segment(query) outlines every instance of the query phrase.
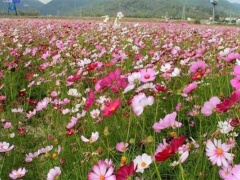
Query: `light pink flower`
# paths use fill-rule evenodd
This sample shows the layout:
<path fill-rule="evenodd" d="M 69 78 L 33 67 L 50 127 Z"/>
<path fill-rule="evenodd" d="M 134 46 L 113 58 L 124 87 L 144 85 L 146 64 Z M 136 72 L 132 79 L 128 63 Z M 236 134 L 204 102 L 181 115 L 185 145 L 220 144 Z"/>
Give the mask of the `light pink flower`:
<path fill-rule="evenodd" d="M 99 136 L 99 132 L 95 131 L 97 132 L 92 132 L 92 134 L 90 138 L 88 139 L 82 135 L 81 138 L 83 142 L 87 142 L 92 143 L 98 140 Z"/>
<path fill-rule="evenodd" d="M 191 83 L 186 87 L 183 89 L 183 93 L 188 94 L 195 90 L 197 88 L 197 84 L 198 83 L 195 82 Z"/>
<path fill-rule="evenodd" d="M 205 71 L 206 65 L 205 61 L 200 61 L 202 60 L 194 62 L 193 62 L 190 67 L 189 71 L 194 74 L 194 73 L 198 72 L 202 71 L 200 72 Z"/>
<path fill-rule="evenodd" d="M 228 152 L 230 149 L 230 145 L 229 147 L 226 143 L 222 143 L 221 140 L 214 139 L 213 142 L 209 139 L 206 144 L 206 154 L 209 158 L 213 165 L 217 164 L 217 166 L 221 166 L 228 167 L 231 162 L 232 162 L 234 155 L 234 154 Z"/>
<path fill-rule="evenodd" d="M 116 176 L 114 174 L 113 176 L 114 169 L 111 165 L 110 167 L 103 161 L 99 161 L 98 164 L 94 165 L 91 172 L 88 173 L 88 180 L 116 180 Z"/>
<path fill-rule="evenodd" d="M 12 127 L 12 126 L 11 122 L 5 122 L 3 127 L 5 128 L 3 129 L 8 129 Z"/>
<path fill-rule="evenodd" d="M 229 174 L 230 174 L 232 168 L 233 167 L 229 165 L 228 167 L 224 167 L 223 165 L 222 169 L 219 170 L 219 175 L 222 179 L 226 179 Z"/>
<path fill-rule="evenodd" d="M 10 178 L 13 179 L 20 179 L 21 178 L 26 174 L 27 170 L 24 168 L 20 168 L 17 170 L 13 170 L 9 175 Z"/>
<path fill-rule="evenodd" d="M 54 168 L 50 169 L 50 170 L 47 175 L 47 180 L 54 180 L 58 178 L 61 174 L 61 169 L 59 167 L 55 166 Z"/>
<path fill-rule="evenodd" d="M 219 104 L 221 102 L 219 98 L 217 97 L 213 97 L 208 100 L 210 101 L 206 101 L 203 106 L 201 110 L 201 113 L 205 116 L 210 116 L 216 107 L 218 103 Z"/>
<path fill-rule="evenodd" d="M 7 152 L 13 149 L 14 147 L 14 145 L 10 146 L 10 144 L 6 142 L 0 142 L 0 153 L 5 152 Z"/>
<path fill-rule="evenodd" d="M 231 81 L 230 82 L 233 88 L 238 89 L 240 88 L 240 76 L 236 76 L 235 78 L 231 79 Z"/>
<path fill-rule="evenodd" d="M 142 69 L 141 72 L 140 70 L 141 76 L 140 80 L 145 83 L 146 82 L 154 81 L 156 77 L 156 71 L 154 69 L 150 68 L 146 69 Z"/>
<path fill-rule="evenodd" d="M 154 97 L 152 96 L 147 97 L 145 93 L 138 93 L 140 94 L 136 95 L 133 97 L 131 106 L 133 110 L 133 111 L 137 116 L 141 115 L 143 111 L 145 106 L 151 106 L 154 102 Z"/>
<path fill-rule="evenodd" d="M 177 127 L 181 127 L 182 125 L 183 124 L 177 121 L 176 120 L 177 114 L 178 113 L 174 112 L 170 114 L 168 114 L 163 118 L 165 119 L 160 119 L 159 122 L 154 123 L 153 128 L 156 132 L 160 132 L 162 130 L 167 128 L 172 127 L 173 129 Z"/>
<path fill-rule="evenodd" d="M 117 143 L 116 147 L 116 151 L 117 150 L 120 152 L 125 152 L 126 151 L 129 144 L 124 142 L 119 142 L 121 143 Z"/>
<path fill-rule="evenodd" d="M 233 75 L 238 76 L 240 76 L 240 65 L 236 65 L 233 72 Z"/>
<path fill-rule="evenodd" d="M 240 165 L 235 165 L 231 170 L 228 175 L 223 179 L 225 180 L 239 180 L 240 178 Z"/>

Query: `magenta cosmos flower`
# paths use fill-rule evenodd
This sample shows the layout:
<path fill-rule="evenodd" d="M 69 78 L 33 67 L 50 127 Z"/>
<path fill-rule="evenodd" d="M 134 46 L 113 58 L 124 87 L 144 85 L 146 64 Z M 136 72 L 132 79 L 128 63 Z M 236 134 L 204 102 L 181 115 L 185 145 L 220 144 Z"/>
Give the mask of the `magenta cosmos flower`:
<path fill-rule="evenodd" d="M 85 109 L 86 111 L 90 108 L 91 108 L 94 103 L 95 95 L 93 91 L 94 90 L 90 90 L 88 97 L 86 99 L 86 103 L 84 107 L 84 111 Z"/>
<path fill-rule="evenodd" d="M 120 99 L 119 98 L 117 99 L 116 100 L 111 102 L 107 105 L 105 107 L 103 110 L 103 117 L 107 117 L 111 116 L 114 112 L 116 112 L 119 107 L 121 103 Z"/>
<path fill-rule="evenodd" d="M 47 180 L 56 180 L 61 174 L 61 169 L 60 168 L 56 166 L 57 167 L 55 167 L 51 169 L 50 170 L 47 176 Z"/>
<path fill-rule="evenodd" d="M 114 174 L 113 176 L 114 169 L 111 165 L 110 167 L 103 161 L 99 161 L 98 164 L 94 165 L 92 169 L 92 172 L 89 172 L 88 175 L 88 180 L 116 180 L 116 176 Z"/>
<path fill-rule="evenodd" d="M 215 109 L 218 103 L 219 104 L 221 102 L 219 98 L 217 97 L 213 97 L 208 100 L 210 101 L 206 101 L 203 106 L 201 110 L 201 113 L 205 116 L 210 116 L 213 112 Z"/>
<path fill-rule="evenodd" d="M 128 78 L 122 78 L 120 77 L 121 73 L 121 68 L 120 70 L 119 68 L 115 70 L 110 72 L 109 75 L 108 75 L 101 79 L 100 84 L 99 84 L 101 88 L 99 89 L 103 88 L 107 88 L 106 87 L 110 88 L 113 92 L 118 93 L 119 93 L 120 88 L 125 89 L 128 84 L 127 79 Z"/>
<path fill-rule="evenodd" d="M 228 175 L 223 179 L 225 180 L 240 180 L 240 165 L 235 165 L 231 170 Z"/>
<path fill-rule="evenodd" d="M 134 164 L 132 161 L 129 165 L 125 165 L 121 167 L 117 170 L 117 180 L 127 180 L 131 178 L 134 174 L 136 172 L 136 168 L 134 168 Z"/>
<path fill-rule="evenodd" d="M 188 94 L 195 90 L 197 88 L 197 84 L 198 83 L 195 82 L 191 83 L 186 87 L 183 89 L 183 93 Z"/>
<path fill-rule="evenodd" d="M 141 76 L 140 80 L 145 83 L 146 82 L 150 82 L 155 80 L 156 76 L 156 71 L 154 69 L 150 68 L 146 69 L 142 69 L 141 72 L 140 70 Z"/>
<path fill-rule="evenodd" d="M 156 132 L 160 132 L 162 130 L 167 128 L 172 127 L 173 129 L 177 127 L 181 127 L 182 125 L 183 124 L 177 121 L 176 120 L 177 114 L 178 113 L 174 112 L 170 114 L 168 114 L 163 118 L 165 119 L 160 119 L 160 121 L 155 123 L 153 126 L 153 128 Z"/>
<path fill-rule="evenodd" d="M 228 167 L 231 162 L 232 162 L 234 155 L 234 154 L 227 152 L 230 150 L 230 146 L 225 143 L 222 143 L 220 138 L 220 140 L 218 140 L 214 139 L 213 142 L 209 139 L 206 144 L 206 154 L 209 158 L 213 165 L 217 164 L 217 166 L 221 166 Z"/>
<path fill-rule="evenodd" d="M 10 178 L 13 179 L 20 179 L 21 178 L 26 174 L 27 170 L 23 167 L 24 168 L 20 168 L 17 170 L 13 170 L 9 175 Z"/>

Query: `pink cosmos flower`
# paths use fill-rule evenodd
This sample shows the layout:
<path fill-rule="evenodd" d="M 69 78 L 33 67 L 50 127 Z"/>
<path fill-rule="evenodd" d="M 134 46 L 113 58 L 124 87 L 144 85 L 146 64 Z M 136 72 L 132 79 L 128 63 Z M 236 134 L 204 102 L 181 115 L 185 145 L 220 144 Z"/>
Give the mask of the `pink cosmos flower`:
<path fill-rule="evenodd" d="M 111 102 L 106 106 L 104 107 L 103 112 L 103 117 L 107 117 L 110 116 L 115 112 L 116 112 L 119 107 L 121 103 L 120 98 L 116 99 L 116 100 Z"/>
<path fill-rule="evenodd" d="M 50 169 L 50 170 L 47 175 L 47 180 L 56 180 L 61 174 L 61 169 L 59 167 L 55 166 L 54 168 Z"/>
<path fill-rule="evenodd" d="M 208 100 L 210 101 L 206 101 L 203 106 L 201 110 L 201 113 L 205 116 L 210 116 L 216 107 L 218 103 L 219 104 L 221 102 L 219 98 L 217 97 L 213 97 Z"/>
<path fill-rule="evenodd" d="M 154 81 L 156 77 L 156 71 L 154 69 L 150 68 L 146 69 L 143 69 L 140 71 L 141 75 L 141 79 L 140 80 L 145 83 L 146 82 Z"/>
<path fill-rule="evenodd" d="M 8 129 L 12 127 L 12 126 L 11 122 L 5 122 L 3 127 L 5 128 L 3 129 Z"/>
<path fill-rule="evenodd" d="M 239 180 L 240 178 L 240 165 L 235 165 L 224 179 L 225 180 Z"/>
<path fill-rule="evenodd" d="M 21 178 L 26 174 L 27 170 L 24 168 L 20 168 L 17 170 L 13 170 L 9 175 L 10 178 L 13 179 L 20 179 Z"/>
<path fill-rule="evenodd" d="M 99 161 L 98 164 L 97 164 L 92 167 L 92 171 L 88 173 L 88 180 L 116 180 L 116 176 L 114 174 L 113 176 L 114 169 L 111 165 L 110 167 L 103 161 Z"/>
<path fill-rule="evenodd" d="M 197 62 L 193 62 L 190 67 L 189 71 L 194 74 L 194 73 L 201 72 L 205 71 L 206 65 L 205 61 L 195 61 Z"/>
<path fill-rule="evenodd" d="M 195 90 L 197 88 L 197 84 L 198 83 L 195 82 L 191 83 L 186 87 L 183 89 L 183 93 L 188 94 Z"/>
<path fill-rule="evenodd" d="M 88 139 L 82 135 L 81 138 L 81 139 L 83 142 L 87 142 L 92 143 L 98 140 L 99 136 L 99 132 L 95 131 L 97 132 L 92 132 L 92 134 L 90 138 Z"/>
<path fill-rule="evenodd" d="M 240 54 L 238 53 L 234 53 L 232 52 L 228 54 L 225 60 L 226 62 L 230 62 L 237 59 L 240 59 Z"/>
<path fill-rule="evenodd" d="M 219 170 L 219 176 L 223 179 L 225 180 L 230 173 L 232 169 L 232 167 L 230 164 L 228 167 L 224 167 L 223 165 L 222 169 Z"/>
<path fill-rule="evenodd" d="M 141 115 L 143 111 L 145 106 L 151 106 L 154 102 L 154 97 L 152 96 L 147 97 L 145 93 L 139 93 L 139 94 L 134 96 L 132 100 L 131 106 L 133 110 L 133 111 L 137 116 Z"/>
<path fill-rule="evenodd" d="M 209 139 L 206 144 L 206 154 L 209 158 L 213 165 L 217 164 L 217 166 L 221 166 L 228 167 L 231 162 L 232 162 L 234 155 L 234 154 L 228 152 L 230 149 L 230 145 L 229 147 L 226 143 L 222 143 L 220 138 L 220 140 L 218 140 L 214 139 L 213 142 Z"/>
<path fill-rule="evenodd" d="M 168 114 L 163 118 L 165 119 L 160 119 L 159 122 L 154 123 L 153 128 L 156 132 L 160 132 L 162 130 L 167 128 L 172 127 L 173 129 L 177 127 L 181 127 L 182 125 L 183 124 L 177 121 L 176 120 L 177 114 L 178 113 L 174 112 L 170 114 Z"/>
<path fill-rule="evenodd" d="M 129 144 L 124 142 L 119 142 L 121 143 L 117 143 L 116 147 L 116 151 L 117 150 L 120 152 L 125 152 L 126 151 Z"/>
<path fill-rule="evenodd" d="M 7 152 L 13 149 L 14 147 L 14 145 L 10 146 L 10 144 L 6 142 L 0 142 L 0 153 L 5 152 Z"/>
<path fill-rule="evenodd" d="M 240 65 L 236 65 L 234 68 L 233 75 L 238 76 L 240 76 Z"/>
<path fill-rule="evenodd" d="M 122 78 L 120 77 L 121 73 L 121 68 L 120 70 L 119 68 L 115 70 L 110 72 L 109 75 L 108 75 L 101 79 L 100 84 L 101 88 L 105 88 L 106 87 L 110 88 L 113 92 L 118 93 L 119 93 L 119 91 L 122 87 L 122 89 L 126 88 L 126 87 L 128 83 L 127 84 L 127 80 L 126 78 Z"/>
<path fill-rule="evenodd" d="M 238 89 L 240 88 L 240 76 L 238 76 L 232 79 L 231 80 L 230 82 L 233 88 Z"/>
<path fill-rule="evenodd" d="M 94 103 L 95 96 L 93 91 L 91 89 L 88 96 L 86 99 L 86 103 L 84 109 L 86 112 L 90 107 L 91 109 L 91 107 Z"/>

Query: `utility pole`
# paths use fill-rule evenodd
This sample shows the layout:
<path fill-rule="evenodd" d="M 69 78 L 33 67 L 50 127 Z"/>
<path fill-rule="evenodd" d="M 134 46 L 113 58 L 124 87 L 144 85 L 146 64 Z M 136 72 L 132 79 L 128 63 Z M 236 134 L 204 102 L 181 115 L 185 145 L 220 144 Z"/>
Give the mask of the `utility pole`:
<path fill-rule="evenodd" d="M 215 6 L 217 5 L 217 1 L 215 0 L 210 0 L 210 1 L 213 5 L 213 11 L 212 20 L 214 23 L 215 19 Z"/>

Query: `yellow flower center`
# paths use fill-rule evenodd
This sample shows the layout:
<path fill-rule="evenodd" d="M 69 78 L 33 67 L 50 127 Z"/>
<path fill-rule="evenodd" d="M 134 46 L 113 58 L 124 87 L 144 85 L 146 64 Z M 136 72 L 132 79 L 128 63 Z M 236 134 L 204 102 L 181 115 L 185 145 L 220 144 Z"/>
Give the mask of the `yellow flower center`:
<path fill-rule="evenodd" d="M 100 176 L 100 180 L 105 180 L 105 176 L 101 175 Z"/>
<path fill-rule="evenodd" d="M 147 164 L 144 162 L 142 162 L 141 165 L 143 167 L 145 167 Z"/>
<path fill-rule="evenodd" d="M 218 155 L 222 155 L 223 154 L 223 150 L 220 148 L 219 147 L 216 151 L 216 152 Z"/>
<path fill-rule="evenodd" d="M 113 111 L 117 108 L 114 107 L 111 107 L 110 110 Z"/>

